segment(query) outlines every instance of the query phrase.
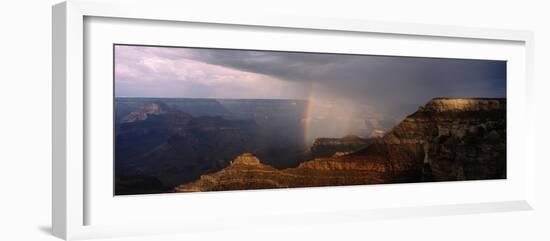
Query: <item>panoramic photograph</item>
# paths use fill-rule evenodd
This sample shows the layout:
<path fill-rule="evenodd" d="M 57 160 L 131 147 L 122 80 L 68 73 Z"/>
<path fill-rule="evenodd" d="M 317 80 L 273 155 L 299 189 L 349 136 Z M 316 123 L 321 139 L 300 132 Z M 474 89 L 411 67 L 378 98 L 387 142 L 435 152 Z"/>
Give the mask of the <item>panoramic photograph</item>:
<path fill-rule="evenodd" d="M 113 48 L 114 64 L 114 195 L 120 195 L 316 187 L 502 179 L 506 179 L 506 61 L 325 53 L 180 47 L 115 44 Z"/>

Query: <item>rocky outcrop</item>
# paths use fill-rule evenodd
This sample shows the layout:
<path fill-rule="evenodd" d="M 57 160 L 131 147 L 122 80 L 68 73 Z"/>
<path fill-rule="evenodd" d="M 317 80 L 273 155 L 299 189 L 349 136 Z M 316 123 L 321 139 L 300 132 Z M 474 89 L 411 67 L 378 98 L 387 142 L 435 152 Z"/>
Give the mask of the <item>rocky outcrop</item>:
<path fill-rule="evenodd" d="M 218 172 L 213 174 L 200 176 L 199 180 L 190 183 L 186 185 L 182 185 L 175 188 L 175 192 L 205 191 L 226 190 L 254 189 L 273 188 L 278 188 L 285 187 L 284 182 L 285 178 L 280 171 L 270 166 L 262 164 L 260 162 L 256 157 L 249 153 L 245 153 L 233 160 L 229 166 Z"/>
<path fill-rule="evenodd" d="M 339 156 L 351 153 L 364 148 L 370 143 L 370 140 L 364 139 L 359 137 L 355 135 L 348 135 L 341 138 L 317 138 L 312 145 L 310 149 L 310 152 L 313 158 L 324 157 L 330 157 L 335 155 Z"/>
<path fill-rule="evenodd" d="M 423 177 L 426 181 L 470 180 L 504 178 L 506 177 L 506 99 L 473 98 L 463 99 L 437 98 L 429 102 L 390 131 L 379 143 L 403 145 L 404 144 L 419 144 L 423 146 L 425 153 L 425 165 Z"/>
<path fill-rule="evenodd" d="M 279 170 L 268 165 L 263 164 L 253 155 L 248 152 L 237 157 L 229 166 L 218 172 L 211 174 L 201 176 L 198 180 L 176 187 L 174 192 L 214 191 L 258 189 L 300 187 L 332 186 L 339 185 L 356 185 L 368 183 L 384 183 L 384 179 L 381 175 L 384 171 L 384 164 L 380 163 L 358 163 L 354 161 L 336 161 L 329 159 L 322 159 L 303 163 L 298 167 Z"/>
<path fill-rule="evenodd" d="M 163 103 L 150 103 L 146 105 L 141 107 L 139 110 L 131 112 L 131 113 L 126 116 L 122 119 L 122 123 L 130 123 L 132 122 L 145 120 L 147 119 L 149 115 L 158 115 L 166 113 L 166 107 L 162 107 Z"/>
<path fill-rule="evenodd" d="M 506 177 L 506 99 L 473 98 L 463 99 L 437 98 L 432 100 L 404 120 L 381 138 L 374 141 L 366 147 L 353 153 L 325 158 L 319 158 L 301 163 L 297 168 L 278 169 L 262 164 L 256 157 L 249 153 L 237 157 L 229 166 L 218 172 L 201 176 L 198 180 L 176 187 L 175 192 L 229 190 L 351 185 L 386 183 L 495 179 Z"/>

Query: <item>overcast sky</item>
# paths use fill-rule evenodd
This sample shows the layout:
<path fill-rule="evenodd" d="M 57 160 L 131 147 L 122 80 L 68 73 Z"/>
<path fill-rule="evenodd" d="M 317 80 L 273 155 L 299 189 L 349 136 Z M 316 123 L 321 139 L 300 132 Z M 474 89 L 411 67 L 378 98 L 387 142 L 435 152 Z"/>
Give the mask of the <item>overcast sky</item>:
<path fill-rule="evenodd" d="M 398 112 L 410 112 L 434 97 L 506 97 L 506 63 L 501 61 L 445 59 L 355 55 L 233 50 L 213 49 L 129 46 L 115 46 L 115 96 L 120 97 L 189 97 L 220 98 L 242 98 L 307 99 L 312 93 L 319 98 L 352 100 L 356 103 L 364 103 L 379 111 L 394 115 Z"/>

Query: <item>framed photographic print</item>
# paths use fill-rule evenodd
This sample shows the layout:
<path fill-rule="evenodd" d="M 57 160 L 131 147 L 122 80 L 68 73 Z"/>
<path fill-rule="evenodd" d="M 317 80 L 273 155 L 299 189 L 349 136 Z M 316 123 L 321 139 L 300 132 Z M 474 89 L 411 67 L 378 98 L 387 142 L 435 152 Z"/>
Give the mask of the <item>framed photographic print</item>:
<path fill-rule="evenodd" d="M 247 225 L 290 225 L 306 221 L 312 223 L 518 210 L 531 210 L 534 172 L 533 130 L 524 126 L 530 115 L 530 76 L 532 65 L 532 33 L 525 31 L 468 28 L 396 23 L 370 22 L 341 19 L 315 19 L 284 16 L 212 16 L 173 2 L 168 4 L 111 2 L 107 3 L 74 0 L 53 6 L 54 143 L 53 153 L 53 229 L 56 236 L 67 239 L 200 231 Z"/>
<path fill-rule="evenodd" d="M 506 61 L 459 59 L 255 50 L 200 48 L 114 44 L 114 136 L 115 195 L 285 188 L 472 180 L 506 179 Z"/>

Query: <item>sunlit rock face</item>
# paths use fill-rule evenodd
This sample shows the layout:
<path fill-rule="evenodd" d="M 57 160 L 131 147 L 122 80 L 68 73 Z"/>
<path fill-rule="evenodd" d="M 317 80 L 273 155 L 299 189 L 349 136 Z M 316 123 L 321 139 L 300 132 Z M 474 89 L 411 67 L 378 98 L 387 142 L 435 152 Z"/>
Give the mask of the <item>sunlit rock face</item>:
<path fill-rule="evenodd" d="M 230 190 L 350 185 L 436 181 L 477 180 L 506 178 L 506 99 L 464 99 L 436 98 L 421 107 L 382 137 L 372 142 L 360 150 L 327 158 L 318 158 L 301 163 L 297 168 L 278 169 L 262 164 L 254 155 L 247 153 L 240 155 L 227 167 L 218 172 L 201 176 L 199 180 L 175 187 L 176 192 Z"/>
<path fill-rule="evenodd" d="M 262 164 L 260 162 L 256 157 L 249 153 L 244 153 L 231 162 L 229 166 L 216 173 L 207 175 L 203 175 L 197 180 L 188 184 L 179 186 L 175 188 L 175 192 L 205 191 L 228 190 L 255 189 L 274 188 L 279 188 L 286 187 L 284 180 L 287 179 L 280 171 L 268 165 Z"/>
<path fill-rule="evenodd" d="M 488 98 L 435 98 L 419 109 L 419 112 L 423 112 L 427 113 L 432 112 L 468 112 L 491 111 L 506 111 L 506 99 Z"/>
<path fill-rule="evenodd" d="M 199 180 L 176 187 L 174 191 L 179 192 L 210 191 L 259 189 L 301 187 L 310 187 L 327 186 L 371 184 L 385 182 L 384 178 L 385 164 L 376 162 L 358 162 L 354 160 L 341 160 L 326 158 L 317 159 L 302 163 L 298 168 L 276 169 L 268 165 L 261 164 L 257 158 L 251 154 L 246 153 L 233 160 L 231 165 L 216 173 L 201 176 Z"/>
<path fill-rule="evenodd" d="M 506 178 L 506 99 L 461 99 L 435 98 L 391 130 L 380 142 L 392 144 L 422 144 L 425 152 L 425 165 L 423 177 L 426 181 L 472 180 Z"/>
<path fill-rule="evenodd" d="M 161 103 L 150 103 L 140 108 L 140 110 L 132 112 L 122 119 L 122 123 L 130 123 L 132 122 L 145 120 L 147 119 L 149 115 L 157 115 L 161 114 L 166 113 L 166 106 Z"/>

